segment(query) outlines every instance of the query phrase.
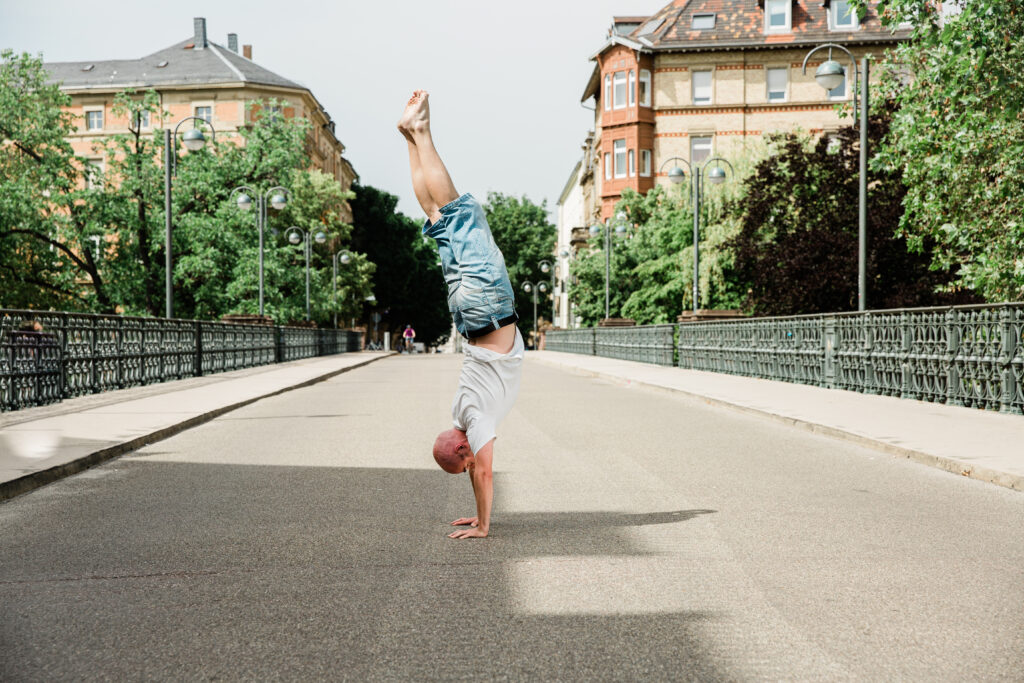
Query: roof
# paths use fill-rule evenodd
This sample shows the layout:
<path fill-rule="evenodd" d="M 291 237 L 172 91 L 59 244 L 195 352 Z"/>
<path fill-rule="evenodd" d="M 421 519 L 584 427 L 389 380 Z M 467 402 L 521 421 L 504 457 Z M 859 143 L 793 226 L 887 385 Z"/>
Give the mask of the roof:
<path fill-rule="evenodd" d="M 765 34 L 763 0 L 674 0 L 652 15 L 641 20 L 642 24 L 624 36 L 613 32 L 604 44 L 590 59 L 595 60 L 613 45 L 623 45 L 639 52 L 701 52 L 732 49 L 774 49 L 792 47 L 810 47 L 830 41 L 846 45 L 867 44 L 889 44 L 908 39 L 910 31 L 891 32 L 882 26 L 876 10 L 877 2 L 870 2 L 868 10 L 857 31 L 837 32 L 829 30 L 828 13 L 829 0 L 792 0 L 791 33 Z M 692 30 L 692 19 L 695 14 L 715 14 L 714 29 Z M 587 84 L 581 102 L 599 93 L 600 67 L 596 67 Z M 616 16 L 615 21 L 619 22 L 626 18 Z"/>
<path fill-rule="evenodd" d="M 305 86 L 271 72 L 252 61 L 216 43 L 208 42 L 206 49 L 195 49 L 193 37 L 139 59 L 86 62 L 51 62 L 44 65 L 51 75 L 50 82 L 59 82 L 65 90 L 157 87 L 161 86 L 204 85 L 242 82 L 296 89 L 309 90 Z"/>
<path fill-rule="evenodd" d="M 909 31 L 893 33 L 882 26 L 876 10 L 877 2 L 871 2 L 858 31 L 838 32 L 829 30 L 827 0 L 792 0 L 791 32 L 780 34 L 765 34 L 763 0 L 676 0 L 665 7 L 628 36 L 646 44 L 653 50 L 697 50 L 742 47 L 780 47 L 816 44 L 825 42 L 852 43 L 895 42 L 909 37 Z M 694 14 L 716 14 L 714 29 L 692 30 L 692 19 Z"/>

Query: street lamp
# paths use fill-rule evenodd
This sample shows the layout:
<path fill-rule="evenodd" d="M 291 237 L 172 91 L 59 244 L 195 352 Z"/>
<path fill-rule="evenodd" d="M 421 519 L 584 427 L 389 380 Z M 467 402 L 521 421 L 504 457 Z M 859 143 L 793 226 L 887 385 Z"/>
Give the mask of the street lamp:
<path fill-rule="evenodd" d="M 573 253 L 569 248 L 564 247 L 558 252 L 561 281 L 560 296 L 562 304 L 562 327 L 569 329 L 573 326 L 571 311 L 571 304 L 569 303 L 570 263 Z"/>
<path fill-rule="evenodd" d="M 172 132 L 169 128 L 164 130 L 165 158 L 165 278 L 166 282 L 165 309 L 167 319 L 173 317 L 173 265 L 172 242 L 172 177 L 176 171 L 176 152 L 172 143 L 172 137 L 176 141 L 178 129 L 183 123 L 189 120 L 201 121 L 211 129 L 211 142 L 215 143 L 215 130 L 211 123 L 202 118 L 194 116 L 182 118 L 175 126 Z M 205 146 L 206 140 L 200 128 L 196 127 L 185 132 L 182 137 L 184 146 L 190 151 L 198 151 Z"/>
<path fill-rule="evenodd" d="M 527 280 L 522 287 L 523 291 L 528 294 L 532 294 L 534 329 L 533 339 L 534 341 L 534 348 L 536 348 L 538 337 L 537 314 L 538 296 L 538 292 L 545 293 L 548 287 L 546 282 L 535 284 Z"/>
<path fill-rule="evenodd" d="M 735 175 L 733 167 L 728 161 L 720 157 L 714 157 L 706 160 L 703 165 L 691 164 L 680 158 L 674 157 L 665 162 L 661 167 L 662 171 L 667 164 L 676 161 L 682 162 L 690 169 L 693 203 L 693 243 L 694 251 L 693 260 L 692 309 L 695 314 L 699 306 L 699 257 L 700 211 L 703 195 L 704 181 L 717 185 L 724 183 L 728 176 L 725 169 L 720 166 L 723 162 L 729 169 L 729 174 Z M 677 164 L 668 173 L 671 184 L 680 185 L 685 179 L 685 173 Z M 717 165 L 711 167 L 712 162 Z"/>
<path fill-rule="evenodd" d="M 611 242 L 610 218 L 605 221 L 604 227 L 598 223 L 591 226 L 589 232 L 592 237 L 598 235 L 603 229 L 605 240 L 605 260 L 606 264 L 605 275 L 605 319 L 610 318 L 610 276 L 611 254 L 612 243 Z M 624 233 L 626 229 L 623 223 L 626 218 L 625 213 L 620 212 L 616 214 L 617 224 L 615 232 L 620 235 Z"/>
<path fill-rule="evenodd" d="M 551 283 L 552 310 L 551 323 L 554 324 L 555 318 L 555 296 L 557 289 L 555 275 L 555 268 L 550 261 L 546 260 L 540 261 L 538 265 L 542 273 L 546 274 L 550 273 Z"/>
<path fill-rule="evenodd" d="M 311 320 L 310 295 L 310 270 L 311 244 L 311 238 L 319 244 L 323 244 L 327 239 L 326 235 L 323 231 L 319 231 L 314 235 L 309 232 L 299 227 L 294 226 L 287 229 L 285 234 L 289 242 L 293 245 L 297 245 L 304 242 L 305 263 L 306 275 L 306 318 L 307 322 Z"/>
<path fill-rule="evenodd" d="M 333 273 L 332 286 L 332 296 L 334 304 L 334 327 L 337 328 L 337 288 L 338 266 L 339 261 L 343 265 L 348 265 L 351 261 L 351 254 L 346 250 L 335 253 L 332 259 Z"/>
<path fill-rule="evenodd" d="M 866 291 L 866 267 L 867 247 L 866 238 L 867 202 L 868 117 L 869 101 L 869 60 L 867 56 L 862 57 L 859 80 L 856 60 L 848 49 L 841 45 L 833 43 L 825 43 L 814 48 L 804 57 L 802 73 L 806 74 L 808 60 L 816 52 L 823 49 L 829 49 L 829 59 L 820 64 L 815 74 L 816 81 L 827 91 L 837 88 L 845 78 L 843 67 L 836 61 L 832 59 L 832 49 L 838 49 L 845 53 L 849 58 L 853 67 L 853 123 L 857 126 L 857 85 L 861 85 L 860 98 L 861 113 L 859 122 L 860 128 L 858 249 L 858 311 L 865 311 L 867 306 Z"/>
<path fill-rule="evenodd" d="M 252 197 L 255 196 L 257 207 L 256 221 L 259 235 L 258 271 L 259 287 L 259 315 L 264 316 L 264 232 L 268 216 L 267 207 L 268 202 L 275 210 L 281 210 L 287 205 L 289 191 L 281 186 L 275 186 L 262 193 L 246 185 L 242 185 L 233 189 L 229 195 L 229 199 L 237 194 L 236 203 L 237 207 L 247 212 L 252 207 L 253 201 Z"/>

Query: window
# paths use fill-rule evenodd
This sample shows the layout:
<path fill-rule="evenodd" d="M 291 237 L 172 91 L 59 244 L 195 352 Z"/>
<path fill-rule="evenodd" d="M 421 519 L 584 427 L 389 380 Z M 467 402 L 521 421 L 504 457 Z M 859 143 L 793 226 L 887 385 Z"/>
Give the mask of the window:
<path fill-rule="evenodd" d="M 697 105 L 706 104 L 711 104 L 712 100 L 712 71 L 696 71 L 692 72 L 692 91 L 693 104 Z"/>
<path fill-rule="evenodd" d="M 782 68 L 770 68 L 766 69 L 767 99 L 770 102 L 784 102 L 787 98 L 788 69 L 784 67 Z"/>
<path fill-rule="evenodd" d="M 150 111 L 138 111 L 136 117 L 136 126 L 138 130 L 146 129 L 150 127 Z"/>
<path fill-rule="evenodd" d="M 636 175 L 635 150 L 628 150 L 628 155 L 629 177 L 635 177 Z"/>
<path fill-rule="evenodd" d="M 651 176 L 651 160 L 652 154 L 651 150 L 645 150 L 641 150 L 640 163 L 640 175 L 646 177 Z"/>
<path fill-rule="evenodd" d="M 194 109 L 194 116 L 203 120 L 208 123 L 212 123 L 212 106 L 196 106 Z"/>
<path fill-rule="evenodd" d="M 610 110 L 612 102 L 612 82 L 611 75 L 607 74 L 604 78 L 604 99 L 605 101 L 604 106 L 605 110 Z"/>
<path fill-rule="evenodd" d="M 613 145 L 614 149 L 614 178 L 625 178 L 627 173 L 626 166 L 626 143 L 624 139 L 614 141 Z"/>
<path fill-rule="evenodd" d="M 103 117 L 104 113 L 102 109 L 94 110 L 86 111 L 86 130 L 99 130 L 103 129 L 104 122 Z"/>
<path fill-rule="evenodd" d="M 104 171 L 104 163 L 102 159 L 88 159 L 86 171 L 87 173 L 86 186 L 90 190 L 103 188 L 103 180 L 102 175 Z"/>
<path fill-rule="evenodd" d="M 636 105 L 636 78 L 634 70 L 630 70 L 628 73 L 629 84 L 628 82 L 629 100 L 629 106 L 632 107 Z"/>
<path fill-rule="evenodd" d="M 621 109 L 626 107 L 626 92 L 627 78 L 625 72 L 615 72 L 613 82 L 613 109 Z"/>
<path fill-rule="evenodd" d="M 843 100 L 847 99 L 846 84 L 847 84 L 848 68 L 844 66 L 843 71 L 843 81 L 835 88 L 828 91 L 828 98 L 834 100 Z"/>
<path fill-rule="evenodd" d="M 830 28 L 834 31 L 855 30 L 859 28 L 859 19 L 856 13 L 851 6 L 850 0 L 832 0 L 829 9 Z"/>
<path fill-rule="evenodd" d="M 791 29 L 791 6 L 792 0 L 765 0 L 765 32 L 789 32 Z"/>
<path fill-rule="evenodd" d="M 604 175 L 606 180 L 610 180 L 612 178 L 611 153 L 604 153 Z"/>
<path fill-rule="evenodd" d="M 692 18 L 691 28 L 694 30 L 699 30 L 714 29 L 715 27 L 716 14 L 695 14 Z"/>
<path fill-rule="evenodd" d="M 639 83 L 639 96 L 640 106 L 651 106 L 651 72 L 648 70 L 640 70 Z"/>
<path fill-rule="evenodd" d="M 700 163 L 711 156 L 713 138 L 710 136 L 691 137 L 691 163 Z"/>

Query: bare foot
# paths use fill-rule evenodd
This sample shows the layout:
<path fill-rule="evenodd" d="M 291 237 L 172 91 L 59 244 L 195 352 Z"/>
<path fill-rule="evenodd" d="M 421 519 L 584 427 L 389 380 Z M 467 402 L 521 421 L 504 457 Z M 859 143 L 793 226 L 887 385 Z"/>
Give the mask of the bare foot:
<path fill-rule="evenodd" d="M 413 133 L 422 132 L 429 129 L 429 112 L 428 93 L 424 90 L 416 90 L 408 101 L 407 106 L 397 126 L 404 136 L 410 140 Z"/>

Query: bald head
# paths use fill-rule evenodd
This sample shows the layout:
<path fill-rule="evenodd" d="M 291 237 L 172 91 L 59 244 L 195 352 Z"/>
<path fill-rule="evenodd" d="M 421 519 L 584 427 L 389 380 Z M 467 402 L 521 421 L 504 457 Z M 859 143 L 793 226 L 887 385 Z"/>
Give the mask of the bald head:
<path fill-rule="evenodd" d="M 454 428 L 441 432 L 434 443 L 433 453 L 436 463 L 445 471 L 454 475 L 465 471 L 467 464 L 466 459 L 473 457 L 468 442 L 465 432 Z"/>

